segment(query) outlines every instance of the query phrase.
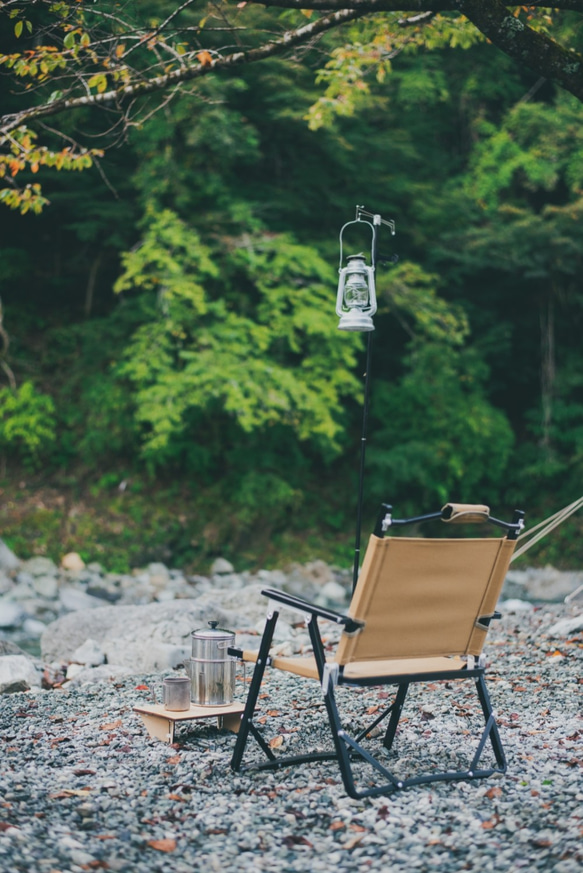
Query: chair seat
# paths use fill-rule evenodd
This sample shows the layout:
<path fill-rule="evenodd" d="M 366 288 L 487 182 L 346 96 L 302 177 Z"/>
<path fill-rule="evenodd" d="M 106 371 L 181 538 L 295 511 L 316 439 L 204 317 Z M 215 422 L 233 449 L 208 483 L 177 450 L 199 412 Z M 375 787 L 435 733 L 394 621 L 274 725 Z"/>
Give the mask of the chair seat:
<path fill-rule="evenodd" d="M 383 677 L 437 673 L 448 671 L 462 670 L 465 666 L 465 661 L 459 657 L 435 657 L 431 658 L 376 660 L 348 663 L 344 668 L 343 674 L 345 679 L 363 679 L 376 676 Z M 307 678 L 318 679 L 318 671 L 314 656 L 304 657 L 288 657 L 272 656 L 271 663 L 274 668 Z M 243 651 L 243 660 L 249 662 L 257 662 L 258 652 L 252 651 Z"/>

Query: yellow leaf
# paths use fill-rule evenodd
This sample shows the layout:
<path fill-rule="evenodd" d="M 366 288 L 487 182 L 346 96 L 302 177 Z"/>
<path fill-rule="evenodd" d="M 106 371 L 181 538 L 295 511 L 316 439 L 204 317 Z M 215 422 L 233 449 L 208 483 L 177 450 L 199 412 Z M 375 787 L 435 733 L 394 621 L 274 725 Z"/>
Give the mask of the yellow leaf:
<path fill-rule="evenodd" d="M 310 18 L 311 18 L 313 14 L 313 10 L 306 9 L 302 9 L 300 10 L 305 17 Z"/>

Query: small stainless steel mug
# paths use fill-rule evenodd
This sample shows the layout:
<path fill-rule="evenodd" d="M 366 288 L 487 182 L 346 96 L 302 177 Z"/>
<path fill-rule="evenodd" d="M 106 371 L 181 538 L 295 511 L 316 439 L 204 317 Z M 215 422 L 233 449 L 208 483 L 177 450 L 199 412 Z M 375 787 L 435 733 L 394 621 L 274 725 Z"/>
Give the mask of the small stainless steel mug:
<path fill-rule="evenodd" d="M 179 677 L 168 677 L 163 680 L 163 702 L 166 710 L 173 711 L 184 711 L 190 709 L 190 704 L 191 682 L 188 676 L 181 676 Z"/>

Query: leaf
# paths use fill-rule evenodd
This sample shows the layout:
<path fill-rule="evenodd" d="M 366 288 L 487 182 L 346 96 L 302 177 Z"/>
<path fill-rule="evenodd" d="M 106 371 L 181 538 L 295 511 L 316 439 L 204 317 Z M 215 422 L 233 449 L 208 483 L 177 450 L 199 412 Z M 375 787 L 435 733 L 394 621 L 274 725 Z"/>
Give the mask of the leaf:
<path fill-rule="evenodd" d="M 348 840 L 342 844 L 342 848 L 348 850 L 352 850 L 361 843 L 364 838 L 364 834 L 354 837 Z"/>
<path fill-rule="evenodd" d="M 20 38 L 21 34 L 22 34 L 23 28 L 24 25 L 22 20 L 20 20 L 15 24 L 14 31 L 16 38 Z"/>
<path fill-rule="evenodd" d="M 283 744 L 283 736 L 279 735 L 271 739 L 268 744 L 271 749 L 278 748 L 282 746 Z"/>
<path fill-rule="evenodd" d="M 305 836 L 292 834 L 283 838 L 282 843 L 284 845 L 288 848 L 292 848 L 296 846 L 306 846 L 311 848 L 314 846 Z"/>
<path fill-rule="evenodd" d="M 96 88 L 99 93 L 103 93 L 107 88 L 107 76 L 103 73 L 97 73 L 90 78 L 87 83 L 90 88 Z"/>
<path fill-rule="evenodd" d="M 115 721 L 110 723 L 105 723 L 99 727 L 100 730 L 107 731 L 113 730 L 117 728 L 122 726 L 122 721 L 120 718 Z"/>
<path fill-rule="evenodd" d="M 306 9 L 302 9 L 300 10 L 303 15 L 308 18 L 311 18 L 313 14 L 313 10 Z"/>
<path fill-rule="evenodd" d="M 200 63 L 203 67 L 211 64 L 212 60 L 212 55 L 207 51 L 205 50 L 198 53 L 197 57 Z"/>
<path fill-rule="evenodd" d="M 158 840 L 149 840 L 147 843 L 148 846 L 158 851 L 169 853 L 175 850 L 177 845 L 176 840 L 169 838 L 166 838 Z"/>
<path fill-rule="evenodd" d="M 175 765 L 179 763 L 181 759 L 181 755 L 176 755 L 166 759 L 168 764 Z"/>

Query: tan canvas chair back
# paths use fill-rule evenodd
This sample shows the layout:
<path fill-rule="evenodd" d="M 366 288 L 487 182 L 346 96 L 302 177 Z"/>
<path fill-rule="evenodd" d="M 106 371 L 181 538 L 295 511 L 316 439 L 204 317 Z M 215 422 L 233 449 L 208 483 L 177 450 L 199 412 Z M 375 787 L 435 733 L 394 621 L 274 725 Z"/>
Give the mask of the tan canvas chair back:
<path fill-rule="evenodd" d="M 457 655 L 480 655 L 487 632 L 487 625 L 479 626 L 479 618 L 493 614 L 516 542 L 505 538 L 471 539 L 431 539 L 396 537 L 380 538 L 372 534 L 350 608 L 350 616 L 365 623 L 364 630 L 354 635 L 343 634 L 335 659 L 340 664 L 362 661 Z"/>

